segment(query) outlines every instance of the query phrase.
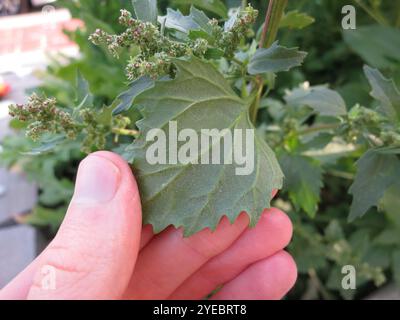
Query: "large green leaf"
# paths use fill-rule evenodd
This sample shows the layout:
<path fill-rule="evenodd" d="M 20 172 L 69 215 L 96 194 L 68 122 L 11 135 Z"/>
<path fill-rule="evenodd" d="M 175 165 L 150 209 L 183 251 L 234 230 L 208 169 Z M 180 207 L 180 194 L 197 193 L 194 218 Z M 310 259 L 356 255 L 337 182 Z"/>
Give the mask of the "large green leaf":
<path fill-rule="evenodd" d="M 378 25 L 370 25 L 368 26 L 357 26 L 357 29 L 353 30 L 344 30 L 343 33 L 344 40 L 349 47 L 365 60 L 368 64 L 378 68 L 396 68 L 400 62 L 400 58 L 399 54 L 400 50 L 400 34 L 399 30 L 391 27 Z"/>
<path fill-rule="evenodd" d="M 377 69 L 370 68 L 369 66 L 364 66 L 364 71 L 367 78 L 372 88 L 371 96 L 377 100 L 381 103 L 380 110 L 390 118 L 388 119 L 395 119 L 400 120 L 400 93 L 393 80 L 385 78 Z"/>
<path fill-rule="evenodd" d="M 155 86 L 139 95 L 134 102 L 140 106 L 144 118 L 137 123 L 142 135 L 130 148 L 134 172 L 140 185 L 144 223 L 153 225 L 155 232 L 159 232 L 171 225 L 178 227 L 183 226 L 185 235 L 190 235 L 207 227 L 214 229 L 225 214 L 232 222 L 243 210 L 249 214 L 251 225 L 255 225 L 264 208 L 269 208 L 272 190 L 281 188 L 283 176 L 274 154 L 268 146 L 259 136 L 255 135 L 254 142 L 254 170 L 248 175 L 236 176 L 236 170 L 239 166 L 235 164 L 149 164 L 146 158 L 146 153 L 151 145 L 145 138 L 148 132 L 154 128 L 161 128 L 167 135 L 167 144 L 174 141 L 169 139 L 169 121 L 176 121 L 178 133 L 183 129 L 193 129 L 200 136 L 202 129 L 229 129 L 229 133 L 236 129 L 255 129 L 250 121 L 248 112 L 249 104 L 237 96 L 224 78 L 211 64 L 193 57 L 188 61 L 176 60 L 177 74 L 174 80 L 156 82 Z M 210 148 L 193 154 L 193 159 L 200 163 L 200 156 L 223 141 L 220 136 L 217 141 L 212 143 Z M 177 143 L 178 149 L 187 142 Z"/>
<path fill-rule="evenodd" d="M 357 162 L 357 173 L 353 183 L 348 192 L 353 195 L 353 200 L 350 211 L 349 219 L 352 220 L 365 214 L 368 209 L 374 206 L 378 206 L 379 202 L 386 192 L 400 177 L 400 160 L 395 154 L 388 153 L 383 149 L 371 149 L 364 154 Z"/>
<path fill-rule="evenodd" d="M 156 24 L 158 15 L 157 0 L 132 0 L 132 3 L 134 8 L 135 14 L 138 19 L 142 21 L 149 22 Z"/>
<path fill-rule="evenodd" d="M 276 72 L 287 71 L 294 67 L 301 65 L 303 61 L 307 54 L 306 52 L 298 51 L 297 48 L 288 48 L 278 45 L 278 42 L 274 42 L 268 49 L 262 48 L 258 49 L 254 55 L 251 59 L 248 68 L 248 72 L 253 75 L 258 74 L 269 72 Z"/>
<path fill-rule="evenodd" d="M 311 158 L 299 155 L 294 155 L 284 154 L 279 160 L 280 163 L 285 176 L 284 188 L 288 191 L 289 197 L 297 209 L 302 208 L 310 217 L 314 217 L 316 213 L 320 199 L 320 191 L 323 185 L 322 178 L 322 170 L 320 165 Z"/>
<path fill-rule="evenodd" d="M 284 97 L 288 104 L 295 106 L 307 106 L 311 108 L 315 111 L 322 115 L 329 116 L 337 116 L 346 114 L 346 105 L 343 99 L 337 92 L 323 86 L 316 86 L 307 88 L 303 87 L 297 88 L 290 92 Z"/>

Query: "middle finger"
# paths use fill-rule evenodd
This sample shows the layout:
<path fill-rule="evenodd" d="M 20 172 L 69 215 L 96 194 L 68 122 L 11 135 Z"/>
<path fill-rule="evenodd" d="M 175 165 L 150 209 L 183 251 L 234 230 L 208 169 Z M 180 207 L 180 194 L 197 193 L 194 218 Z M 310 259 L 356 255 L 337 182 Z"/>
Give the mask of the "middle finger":
<path fill-rule="evenodd" d="M 227 249 L 243 232 L 249 224 L 249 219 L 247 213 L 242 213 L 232 225 L 226 217 L 223 217 L 215 232 L 206 229 L 188 238 L 184 238 L 181 229 L 176 229 L 171 227 L 153 238 L 143 249 L 139 254 L 135 269 L 124 298 L 129 299 L 166 299 L 182 283 L 205 263 L 210 259 Z"/>

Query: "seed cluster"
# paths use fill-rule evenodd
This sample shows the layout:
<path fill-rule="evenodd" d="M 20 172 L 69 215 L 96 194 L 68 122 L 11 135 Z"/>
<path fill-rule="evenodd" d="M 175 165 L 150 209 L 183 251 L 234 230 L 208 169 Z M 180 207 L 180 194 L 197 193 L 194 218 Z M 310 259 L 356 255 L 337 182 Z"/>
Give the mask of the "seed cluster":
<path fill-rule="evenodd" d="M 375 110 L 356 105 L 349 113 L 346 123 L 342 126 L 342 130 L 349 141 L 352 142 L 356 141 L 360 137 L 375 137 L 374 143 L 378 145 L 391 146 L 400 146 L 400 130 L 392 125 L 387 118 Z"/>
<path fill-rule="evenodd" d="M 119 23 L 127 28 L 124 32 L 118 35 L 111 35 L 101 29 L 97 29 L 88 39 L 97 45 L 106 45 L 111 54 L 118 58 L 120 52 L 123 48 L 138 47 L 141 52 L 130 59 L 126 68 L 127 79 L 132 80 L 145 75 L 149 76 L 155 79 L 166 74 L 173 75 L 174 71 L 172 60 L 174 58 L 193 55 L 199 57 L 204 57 L 208 49 L 212 47 L 221 49 L 226 57 L 232 57 L 240 42 L 251 30 L 251 26 L 255 21 L 258 15 L 258 11 L 249 6 L 238 13 L 235 21 L 229 29 L 225 30 L 219 25 L 217 20 L 213 19 L 209 21 L 212 31 L 208 39 L 198 38 L 193 40 L 189 38 L 182 42 L 173 40 L 162 34 L 158 27 L 151 23 L 138 20 L 133 18 L 130 12 L 126 10 L 121 10 L 121 14 L 119 19 Z"/>
<path fill-rule="evenodd" d="M 129 119 L 120 115 L 114 117 L 110 117 L 109 123 L 103 123 L 97 119 L 98 110 L 95 111 L 90 108 L 84 108 L 76 111 L 75 113 L 69 112 L 57 106 L 57 101 L 53 98 L 43 98 L 34 93 L 29 99 L 27 105 L 9 105 L 9 114 L 20 121 L 29 123 L 25 134 L 34 141 L 39 141 L 42 136 L 47 133 L 54 134 L 64 134 L 69 140 L 76 140 L 78 136 L 82 138 L 81 150 L 87 154 L 95 150 L 100 150 L 106 148 L 107 137 L 114 132 L 119 132 L 125 130 L 131 123 Z"/>
<path fill-rule="evenodd" d="M 9 114 L 22 122 L 26 122 L 30 123 L 25 134 L 36 142 L 43 133 L 64 133 L 71 139 L 75 139 L 78 132 L 76 125 L 71 115 L 67 112 L 61 109 L 56 106 L 57 101 L 53 98 L 41 98 L 35 93 L 30 96 L 27 105 L 22 105 L 18 104 L 9 106 Z"/>
<path fill-rule="evenodd" d="M 216 46 L 224 51 L 224 55 L 229 58 L 233 56 L 239 45 L 241 41 L 244 37 L 252 37 L 254 32 L 251 27 L 255 22 L 258 16 L 258 11 L 249 5 L 245 9 L 238 12 L 236 19 L 232 26 L 226 30 L 220 27 L 216 19 L 212 19 L 210 23 L 213 28 L 213 32 L 212 35 L 216 42 Z"/>

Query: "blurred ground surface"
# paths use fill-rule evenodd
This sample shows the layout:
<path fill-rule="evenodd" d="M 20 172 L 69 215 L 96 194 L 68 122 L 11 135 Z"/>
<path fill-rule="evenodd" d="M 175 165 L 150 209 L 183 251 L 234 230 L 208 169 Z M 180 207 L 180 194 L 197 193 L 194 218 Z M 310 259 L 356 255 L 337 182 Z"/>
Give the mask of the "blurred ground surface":
<path fill-rule="evenodd" d="M 11 133 L 8 127 L 9 116 L 7 106 L 11 103 L 24 103 L 26 99 L 26 90 L 36 87 L 39 81 L 34 77 L 33 71 L 46 68 L 47 54 L 61 52 L 68 55 L 77 55 L 77 49 L 63 33 L 63 29 L 73 29 L 80 26 L 80 22 L 71 19 L 68 11 L 64 10 L 49 11 L 9 17 L 0 17 L 0 80 L 4 81 L 11 85 L 12 90 L 8 96 L 0 102 L 0 143 L 4 136 Z M 30 210 L 35 205 L 37 194 L 36 187 L 27 181 L 21 173 L 10 172 L 0 167 L 0 289 L 28 265 L 37 255 L 40 236 L 36 230 L 29 226 L 14 225 L 12 219 L 13 215 Z"/>

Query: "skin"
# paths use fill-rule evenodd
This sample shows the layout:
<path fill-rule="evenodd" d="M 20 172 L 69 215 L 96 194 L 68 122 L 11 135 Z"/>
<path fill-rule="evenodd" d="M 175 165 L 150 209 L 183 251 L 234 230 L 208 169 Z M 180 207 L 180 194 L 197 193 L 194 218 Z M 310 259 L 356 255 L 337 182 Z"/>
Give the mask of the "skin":
<path fill-rule="evenodd" d="M 246 213 L 242 213 L 232 225 L 224 216 L 214 233 L 206 229 L 188 238 L 183 238 L 181 229 L 171 227 L 157 235 L 153 234 L 151 226 L 142 226 L 140 198 L 136 182 L 127 163 L 116 154 L 102 151 L 90 155 L 80 163 L 74 195 L 63 223 L 54 239 L 38 258 L 33 262 L 0 292 L 0 299 L 202 299 L 220 285 L 225 285 L 211 298 L 216 300 L 223 299 L 281 299 L 294 285 L 297 275 L 296 266 L 291 256 L 284 251 L 292 236 L 292 225 L 287 215 L 277 209 L 265 210 L 257 226 L 253 228 L 248 227 L 249 220 Z M 49 268 L 55 273 L 55 288 L 43 286 Z"/>

